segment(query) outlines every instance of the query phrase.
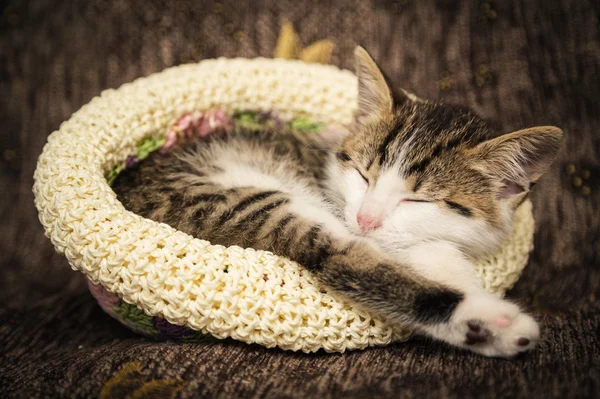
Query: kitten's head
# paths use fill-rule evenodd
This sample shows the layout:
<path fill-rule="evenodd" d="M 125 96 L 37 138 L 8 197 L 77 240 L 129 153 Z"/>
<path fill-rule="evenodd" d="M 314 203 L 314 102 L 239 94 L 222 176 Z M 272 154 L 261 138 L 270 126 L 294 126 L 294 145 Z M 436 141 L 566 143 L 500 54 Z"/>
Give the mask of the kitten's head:
<path fill-rule="evenodd" d="M 396 95 L 375 63 L 363 48 L 358 47 L 355 52 L 358 80 L 358 107 L 350 133 L 341 142 L 329 166 L 329 177 L 334 190 L 343 205 L 346 222 L 355 232 L 371 237 L 392 250 L 411 246 L 422 241 L 441 240 L 453 242 L 471 255 L 478 255 L 492 250 L 510 230 L 513 213 L 524 200 L 537 179 L 545 172 L 557 154 L 562 138 L 562 131 L 555 127 L 535 127 L 496 137 L 483 120 L 467 110 L 422 101 L 403 91 Z"/>

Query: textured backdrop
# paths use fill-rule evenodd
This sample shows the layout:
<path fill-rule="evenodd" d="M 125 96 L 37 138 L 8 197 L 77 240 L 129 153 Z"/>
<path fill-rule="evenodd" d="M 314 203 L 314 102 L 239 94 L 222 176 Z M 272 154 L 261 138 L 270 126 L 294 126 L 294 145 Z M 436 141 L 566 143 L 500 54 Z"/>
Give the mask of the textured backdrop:
<path fill-rule="evenodd" d="M 0 221 L 0 392 L 22 397 L 123 395 L 130 392 L 143 397 L 160 392 L 163 397 L 242 397 L 379 396 L 434 397 L 477 396 L 572 397 L 597 395 L 600 384 L 600 133 L 600 2 L 592 0 L 565 1 L 437 1 L 419 0 L 383 1 L 158 1 L 88 1 L 14 0 L 3 6 L 0 17 Z M 534 252 L 524 274 L 509 296 L 533 309 L 544 325 L 544 339 L 536 351 L 512 362 L 486 359 L 424 340 L 341 355 L 303 355 L 228 342 L 196 345 L 151 342 L 134 335 L 104 314 L 86 291 L 85 282 L 54 250 L 37 219 L 31 189 L 36 160 L 48 135 L 99 92 L 174 65 L 220 56 L 272 57 L 283 21 L 291 20 L 304 44 L 330 38 L 336 45 L 331 62 L 347 69 L 352 66 L 352 49 L 358 42 L 368 49 L 396 83 L 423 97 L 468 105 L 506 131 L 538 124 L 554 124 L 564 129 L 566 137 L 560 157 L 536 188 L 533 200 L 537 227 Z"/>

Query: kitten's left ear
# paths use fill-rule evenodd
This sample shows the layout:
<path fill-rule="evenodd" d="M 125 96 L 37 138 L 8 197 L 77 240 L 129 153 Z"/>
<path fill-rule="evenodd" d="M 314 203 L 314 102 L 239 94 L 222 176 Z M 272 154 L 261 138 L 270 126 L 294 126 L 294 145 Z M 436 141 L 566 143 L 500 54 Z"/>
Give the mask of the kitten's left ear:
<path fill-rule="evenodd" d="M 365 49 L 358 45 L 354 51 L 356 66 L 356 72 L 358 79 L 358 108 L 355 114 L 355 122 L 361 124 L 371 118 L 378 118 L 391 114 L 393 110 L 394 102 L 392 92 L 383 74 L 377 65 Z"/>
<path fill-rule="evenodd" d="M 503 135 L 479 144 L 474 150 L 477 158 L 480 160 L 482 168 L 489 174 L 501 180 L 503 187 L 499 193 L 499 198 L 509 198 L 528 190 L 546 171 L 555 158 L 562 142 L 563 133 L 561 129 L 550 126 L 540 126 L 526 129 Z"/>

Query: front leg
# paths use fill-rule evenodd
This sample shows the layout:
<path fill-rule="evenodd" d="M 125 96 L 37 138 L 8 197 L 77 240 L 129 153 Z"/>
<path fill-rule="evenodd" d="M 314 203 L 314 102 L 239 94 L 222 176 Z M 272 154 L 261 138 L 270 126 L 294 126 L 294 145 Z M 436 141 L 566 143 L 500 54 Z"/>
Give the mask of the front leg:
<path fill-rule="evenodd" d="M 420 244 L 412 247 L 403 252 L 404 261 L 425 277 L 429 279 L 443 284 L 443 285 L 456 288 L 466 293 L 473 292 L 477 293 L 482 291 L 483 287 L 481 279 L 476 275 L 474 266 L 464 254 L 455 246 L 448 242 L 439 241 Z"/>
<path fill-rule="evenodd" d="M 466 294 L 464 299 L 457 307 L 451 318 L 447 322 L 434 325 L 419 325 L 418 329 L 432 336 L 458 346 L 489 356 L 497 356 L 510 357 L 533 347 L 539 338 L 539 327 L 533 318 L 522 312 L 518 306 L 508 301 L 499 298 L 483 290 L 481 280 L 475 273 L 475 268 L 462 252 L 449 243 L 443 242 L 421 244 L 413 248 L 406 254 L 407 262 L 426 278 L 460 290 Z"/>

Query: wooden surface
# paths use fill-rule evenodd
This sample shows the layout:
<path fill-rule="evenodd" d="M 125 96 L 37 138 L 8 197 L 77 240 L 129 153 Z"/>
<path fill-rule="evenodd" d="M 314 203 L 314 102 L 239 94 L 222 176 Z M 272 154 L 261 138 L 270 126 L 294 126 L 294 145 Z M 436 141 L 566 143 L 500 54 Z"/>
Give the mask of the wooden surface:
<path fill-rule="evenodd" d="M 600 319 L 600 94 L 600 2 L 591 0 L 455 1 L 226 1 L 90 1 L 14 0 L 5 5 L 0 16 L 0 190 L 0 391 L 23 397 L 61 396 L 94 397 L 122 365 L 138 360 L 143 381 L 171 378 L 180 381 L 179 397 L 302 397 L 325 396 L 454 397 L 459 396 L 590 397 L 600 386 L 600 343 L 597 335 Z M 495 123 L 501 132 L 546 123 L 563 127 L 566 137 L 559 159 L 537 186 L 533 197 L 536 225 L 535 249 L 525 273 L 509 296 L 533 308 L 544 324 L 544 340 L 537 351 L 513 362 L 485 359 L 424 340 L 342 355 L 302 355 L 226 342 L 217 344 L 183 345 L 150 342 L 135 336 L 102 313 L 86 291 L 82 276 L 71 271 L 65 259 L 55 253 L 38 222 L 31 191 L 36 160 L 49 134 L 98 93 L 173 65 L 219 56 L 272 56 L 281 24 L 287 19 L 293 23 L 305 44 L 328 37 L 336 43 L 332 63 L 350 69 L 354 44 L 361 43 L 379 61 L 393 81 L 422 97 L 467 105 Z"/>

